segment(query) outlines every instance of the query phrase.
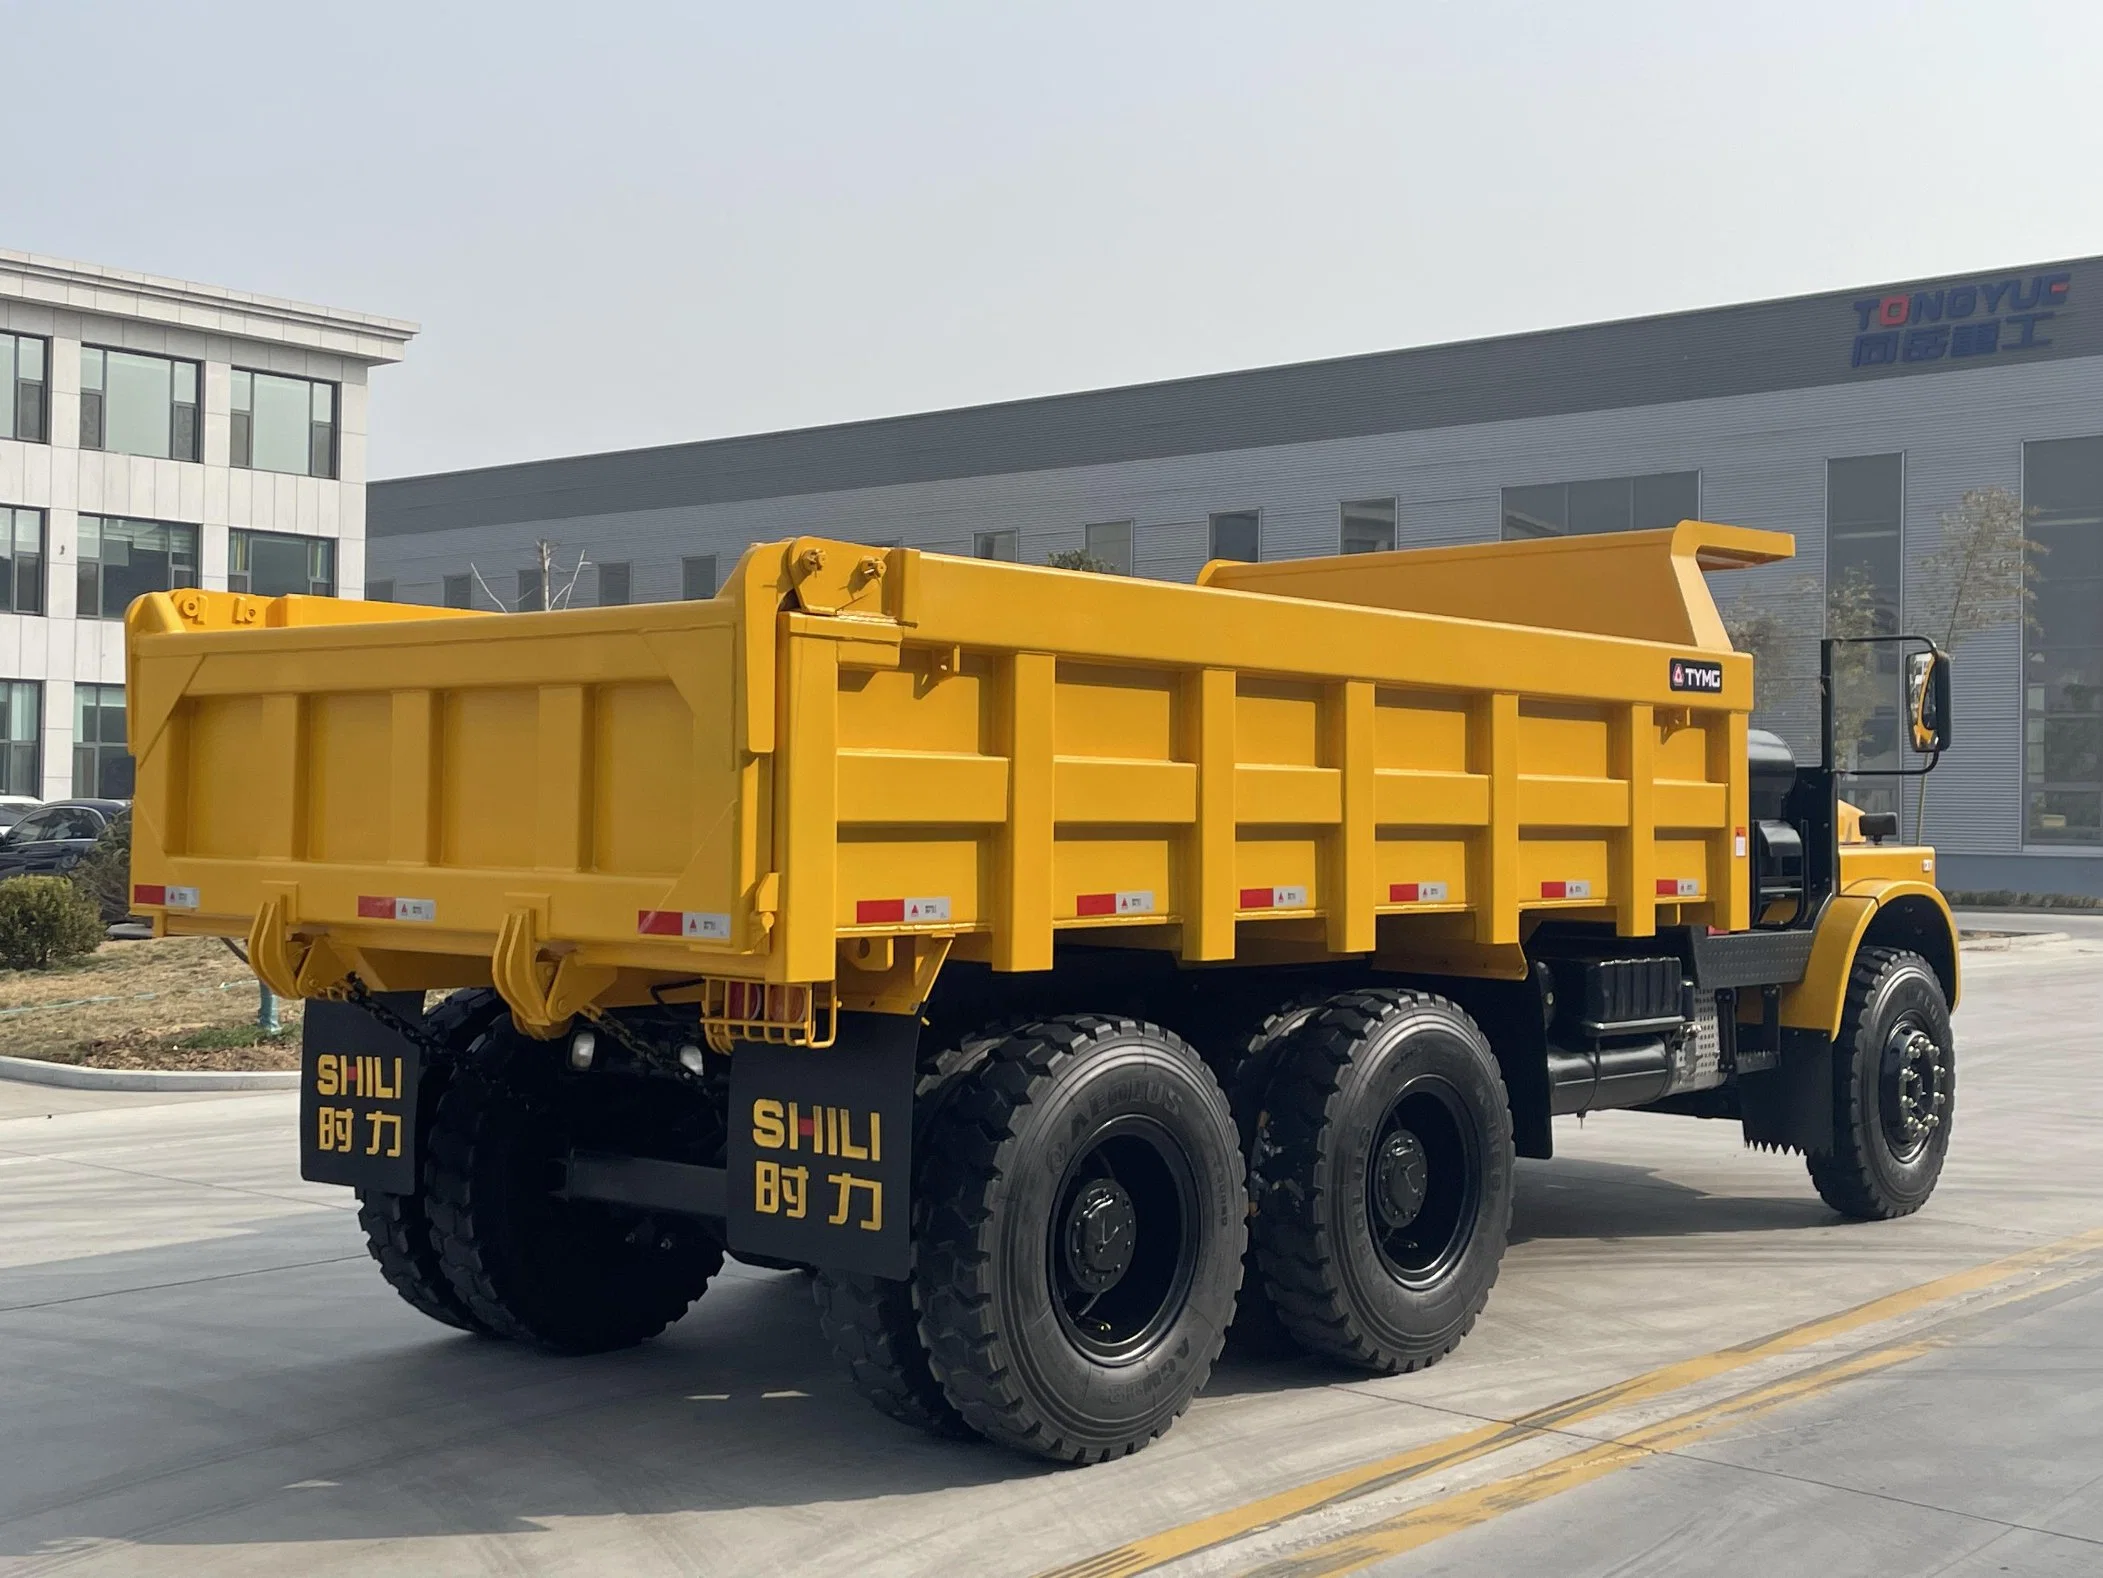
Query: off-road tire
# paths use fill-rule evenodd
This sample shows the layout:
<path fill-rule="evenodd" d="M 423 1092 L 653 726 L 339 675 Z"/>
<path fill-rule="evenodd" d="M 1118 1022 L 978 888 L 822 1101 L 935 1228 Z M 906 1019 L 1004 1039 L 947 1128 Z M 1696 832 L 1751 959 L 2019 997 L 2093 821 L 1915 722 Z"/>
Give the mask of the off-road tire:
<path fill-rule="evenodd" d="M 421 1194 L 400 1195 L 358 1190 L 358 1218 L 372 1256 L 386 1281 L 406 1303 L 427 1317 L 460 1330 L 485 1334 L 487 1329 L 454 1291 L 442 1268 Z M 489 988 L 455 991 L 426 1015 L 426 1028 L 460 1055 L 506 1011 L 501 997 Z M 426 1146 L 430 1118 L 453 1068 L 447 1063 L 431 1060 L 424 1064 L 419 1079 L 418 1148 Z"/>
<path fill-rule="evenodd" d="M 1259 1136 L 1272 1076 L 1285 1039 L 1319 1009 L 1325 999 L 1309 996 L 1292 998 L 1269 1012 L 1238 1041 L 1226 1085 L 1248 1173 L 1253 1216 Z M 1263 1285 L 1253 1230 L 1245 1249 L 1243 1271 L 1235 1318 L 1229 1332 L 1228 1352 L 1249 1359 L 1280 1359 L 1299 1353 L 1299 1345 L 1278 1314 Z"/>
<path fill-rule="evenodd" d="M 1925 959 L 1912 952 L 1876 947 L 1859 948 L 1849 977 L 1839 1038 L 1834 1042 L 1833 1075 L 1835 1150 L 1829 1155 L 1809 1154 L 1807 1168 L 1822 1199 L 1842 1215 L 1861 1220 L 1888 1220 L 1916 1212 L 1932 1194 L 1944 1162 L 1950 1137 L 1955 1091 L 1954 1045 L 1947 1002 L 1939 979 Z M 1944 1101 L 1934 1130 L 1916 1157 L 1902 1157 L 1895 1149 L 1884 1122 L 1883 1062 L 1892 1031 L 1903 1023 L 1918 1026 L 1939 1048 Z"/>
<path fill-rule="evenodd" d="M 697 1222 L 598 1202 L 561 1200 L 553 1194 L 557 1166 L 574 1142 L 688 1160 L 721 1159 L 721 1119 L 712 1108 L 672 1101 L 657 1083 L 596 1074 L 576 1078 L 556 1099 L 551 1046 L 526 1042 L 505 1024 L 491 1030 L 439 1098 L 423 1166 L 427 1210 L 442 1267 L 457 1298 L 493 1334 L 568 1355 L 607 1351 L 649 1340 L 682 1315 L 722 1266 L 722 1243 Z"/>
<path fill-rule="evenodd" d="M 1255 1242 L 1265 1288 L 1283 1326 L 1310 1352 L 1378 1373 L 1401 1373 L 1427 1367 L 1454 1349 L 1476 1321 L 1495 1282 L 1507 1238 L 1512 1204 L 1513 1139 L 1506 1094 L 1496 1060 L 1474 1022 L 1449 1000 L 1422 992 L 1382 989 L 1341 993 L 1286 1037 L 1273 1072 L 1257 1144 Z M 1451 1173 L 1468 1192 L 1456 1197 L 1450 1265 L 1425 1267 L 1425 1284 L 1410 1286 L 1376 1247 L 1369 1183 L 1375 1145 L 1411 1090 L 1446 1107 L 1460 1156 Z"/>
<path fill-rule="evenodd" d="M 1083 1464 L 1123 1456 L 1144 1446 L 1171 1427 L 1209 1376 L 1231 1320 L 1246 1231 L 1246 1192 L 1230 1107 L 1214 1075 L 1185 1041 L 1153 1025 L 1127 1018 L 1075 1014 L 1022 1027 L 1004 1039 L 958 1081 L 930 1124 L 916 1218 L 916 1301 L 930 1366 L 961 1418 L 988 1439 L 1047 1458 Z M 1050 1233 L 1073 1167 L 1092 1155 L 1120 1123 L 1135 1146 L 1162 1146 L 1188 1172 L 1180 1215 L 1142 1216 L 1137 1242 L 1152 1244 L 1148 1222 L 1174 1220 L 1177 1254 L 1154 1322 L 1121 1357 L 1092 1355 L 1070 1336 L 1055 1302 Z M 1136 1252 L 1127 1275 L 1157 1281 L 1163 1260 Z"/>
<path fill-rule="evenodd" d="M 818 1271 L 812 1287 L 821 1329 L 854 1390 L 882 1414 L 940 1437 L 964 1440 L 977 1434 L 952 1405 L 932 1370 L 920 1333 L 912 1281 Z M 1014 1027 L 1004 1024 L 975 1033 L 921 1061 L 916 1083 L 914 1118 L 916 1156 L 925 1160 L 925 1132 L 958 1078 L 973 1068 Z"/>

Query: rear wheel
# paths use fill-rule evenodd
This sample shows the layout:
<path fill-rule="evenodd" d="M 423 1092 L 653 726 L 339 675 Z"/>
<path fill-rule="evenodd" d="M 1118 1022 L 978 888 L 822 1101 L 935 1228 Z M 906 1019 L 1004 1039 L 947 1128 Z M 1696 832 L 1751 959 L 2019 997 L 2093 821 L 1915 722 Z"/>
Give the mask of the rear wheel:
<path fill-rule="evenodd" d="M 399 1195 L 360 1190 L 358 1217 L 372 1255 L 386 1281 L 408 1305 L 430 1318 L 463 1331 L 488 1331 L 451 1286 L 443 1270 L 427 1216 L 423 1194 Z M 452 993 L 425 1017 L 431 1034 L 461 1054 L 505 1013 L 505 1007 L 497 992 L 483 987 Z M 427 1060 L 419 1080 L 418 1148 L 426 1147 L 431 1116 L 453 1071 L 450 1064 Z"/>
<path fill-rule="evenodd" d="M 1934 1191 L 1948 1148 L 1955 1095 L 1954 1047 L 1947 1004 L 1939 979 L 1924 958 L 1908 951 L 1860 948 L 1850 975 L 1840 1035 L 1834 1046 L 1835 1151 L 1807 1158 L 1809 1171 L 1821 1197 L 1841 1214 L 1864 1220 L 1890 1219 L 1917 1211 Z"/>
<path fill-rule="evenodd" d="M 721 1242 L 695 1220 L 558 1195 L 562 1164 L 573 1144 L 720 1166 L 722 1122 L 704 1093 L 657 1082 L 587 1075 L 561 1087 L 540 1060 L 552 1050 L 518 1036 L 506 1026 L 485 1036 L 473 1067 L 456 1075 L 438 1101 L 423 1173 L 433 1238 L 450 1287 L 477 1321 L 497 1335 L 566 1353 L 602 1352 L 648 1340 L 681 1316 L 721 1266 Z"/>
<path fill-rule="evenodd" d="M 958 1083 L 929 1126 L 916 1226 L 916 1297 L 931 1368 L 960 1416 L 982 1435 L 1019 1449 L 1070 1462 L 1095 1462 L 1133 1452 L 1168 1429 L 1208 1377 L 1232 1316 L 1245 1233 L 1246 1195 L 1232 1117 L 1216 1079 L 1184 1041 L 1154 1026 L 1130 1019 L 1074 1015 L 1025 1027 L 998 1043 Z"/>
<path fill-rule="evenodd" d="M 1306 1348 L 1345 1363 L 1390 1374 L 1425 1367 L 1452 1350 L 1475 1322 L 1496 1279 L 1508 1231 L 1512 1198 L 1513 1142 L 1504 1086 L 1492 1051 L 1470 1018 L 1446 999 L 1405 990 L 1364 990 L 1339 995 L 1292 1033 L 1278 1054 L 1258 1144 L 1255 1238 L 1265 1286 L 1285 1328 Z"/>

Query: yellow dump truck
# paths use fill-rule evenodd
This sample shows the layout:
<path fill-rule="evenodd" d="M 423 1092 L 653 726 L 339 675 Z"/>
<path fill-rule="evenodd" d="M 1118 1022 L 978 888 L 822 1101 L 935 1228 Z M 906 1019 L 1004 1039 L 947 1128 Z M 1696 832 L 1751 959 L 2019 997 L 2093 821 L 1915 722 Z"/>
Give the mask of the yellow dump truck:
<path fill-rule="evenodd" d="M 1898 844 L 1895 816 L 1851 815 L 1836 793 L 1830 700 L 1821 766 L 1750 728 L 1752 658 L 1732 651 L 1702 572 L 1786 557 L 1788 537 L 1691 521 L 1665 531 L 1265 564 L 1213 563 L 1193 587 L 807 539 L 754 546 L 713 600 L 511 615 L 183 590 L 143 597 L 128 614 L 136 907 L 160 933 L 237 936 L 274 992 L 307 1000 L 300 1141 L 305 1176 L 356 1188 L 373 1256 L 403 1299 L 441 1323 L 574 1353 L 640 1342 L 678 1318 L 731 1256 L 814 1271 L 821 1320 L 856 1386 L 893 1416 L 1075 1462 L 1129 1453 L 1167 1429 L 1202 1385 L 1230 1329 L 1390 1373 L 1450 1352 L 1483 1310 L 1506 1243 L 1515 1156 L 1550 1156 L 1552 1117 L 1618 1107 L 1736 1121 L 1752 1144 L 1805 1154 L 1818 1193 L 1850 1217 L 1895 1217 L 1927 1199 L 1950 1138 L 1957 947 L 1930 850 Z M 1904 687 L 1892 715 L 1926 770 L 1949 737 L 1948 659 L 1919 641 L 1879 661 Z"/>

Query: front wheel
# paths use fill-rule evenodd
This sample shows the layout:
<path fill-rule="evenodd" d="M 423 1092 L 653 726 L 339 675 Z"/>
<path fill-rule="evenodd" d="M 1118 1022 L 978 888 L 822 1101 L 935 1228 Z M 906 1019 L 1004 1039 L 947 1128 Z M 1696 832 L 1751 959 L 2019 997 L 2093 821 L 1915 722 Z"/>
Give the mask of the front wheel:
<path fill-rule="evenodd" d="M 1939 980 L 1925 959 L 1911 952 L 1867 947 L 1859 949 L 1849 980 L 1840 1035 L 1833 1050 L 1835 1150 L 1807 1158 L 1810 1175 L 1822 1198 L 1843 1215 L 1864 1220 L 1890 1219 L 1915 1212 L 1928 1200 L 1940 1175 L 1949 1143 L 1955 1091 L 1954 1047 L 1948 1006 Z"/>
<path fill-rule="evenodd" d="M 1514 1150 L 1510 1118 L 1499 1067 L 1484 1037 L 1465 1013 L 1444 998 L 1385 988 L 1340 994 L 1296 1029 L 1279 1051 L 1256 1144 L 1255 1247 L 1269 1296 L 1285 1326 L 1304 1348 L 1344 1363 L 1388 1374 L 1430 1365 L 1456 1346 L 1477 1318 L 1497 1277 L 1510 1223 Z"/>
<path fill-rule="evenodd" d="M 1223 1091 L 1196 1053 L 1173 1034 L 1132 1019 L 1076 1015 L 1024 1027 L 1001 1040 L 960 1080 L 929 1126 L 916 1225 L 916 1300 L 931 1368 L 962 1420 L 987 1438 L 1052 1459 L 1092 1463 L 1133 1452 L 1167 1430 L 1206 1381 L 1232 1319 L 1245 1235 L 1245 1192 L 1234 1122 Z"/>

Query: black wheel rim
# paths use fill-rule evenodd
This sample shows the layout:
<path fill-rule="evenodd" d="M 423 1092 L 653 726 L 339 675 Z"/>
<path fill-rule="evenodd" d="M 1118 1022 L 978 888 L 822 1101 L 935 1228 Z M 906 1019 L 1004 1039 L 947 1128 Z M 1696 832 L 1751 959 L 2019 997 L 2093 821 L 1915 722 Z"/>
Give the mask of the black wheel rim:
<path fill-rule="evenodd" d="M 1920 1019 L 1910 1013 L 1901 1016 L 1887 1033 L 1880 1059 L 1878 1109 L 1883 1139 L 1893 1159 L 1904 1164 L 1916 1161 L 1929 1149 L 1946 1116 L 1948 1100 L 1947 1061 L 1942 1048 Z"/>
<path fill-rule="evenodd" d="M 1050 1286 L 1060 1326 L 1077 1350 L 1100 1363 L 1125 1363 L 1141 1358 L 1160 1341 L 1184 1306 L 1196 1267 L 1198 1204 L 1194 1173 L 1185 1151 L 1165 1128 L 1149 1119 L 1128 1117 L 1110 1121 L 1081 1144 L 1061 1180 L 1045 1235 Z"/>
<path fill-rule="evenodd" d="M 1431 1288 L 1451 1273 L 1472 1242 L 1481 1201 L 1481 1154 L 1476 1125 L 1459 1091 L 1443 1078 L 1425 1075 L 1410 1081 L 1392 1101 L 1376 1130 L 1366 1169 L 1366 1217 L 1374 1246 L 1389 1276 L 1410 1289 Z"/>

